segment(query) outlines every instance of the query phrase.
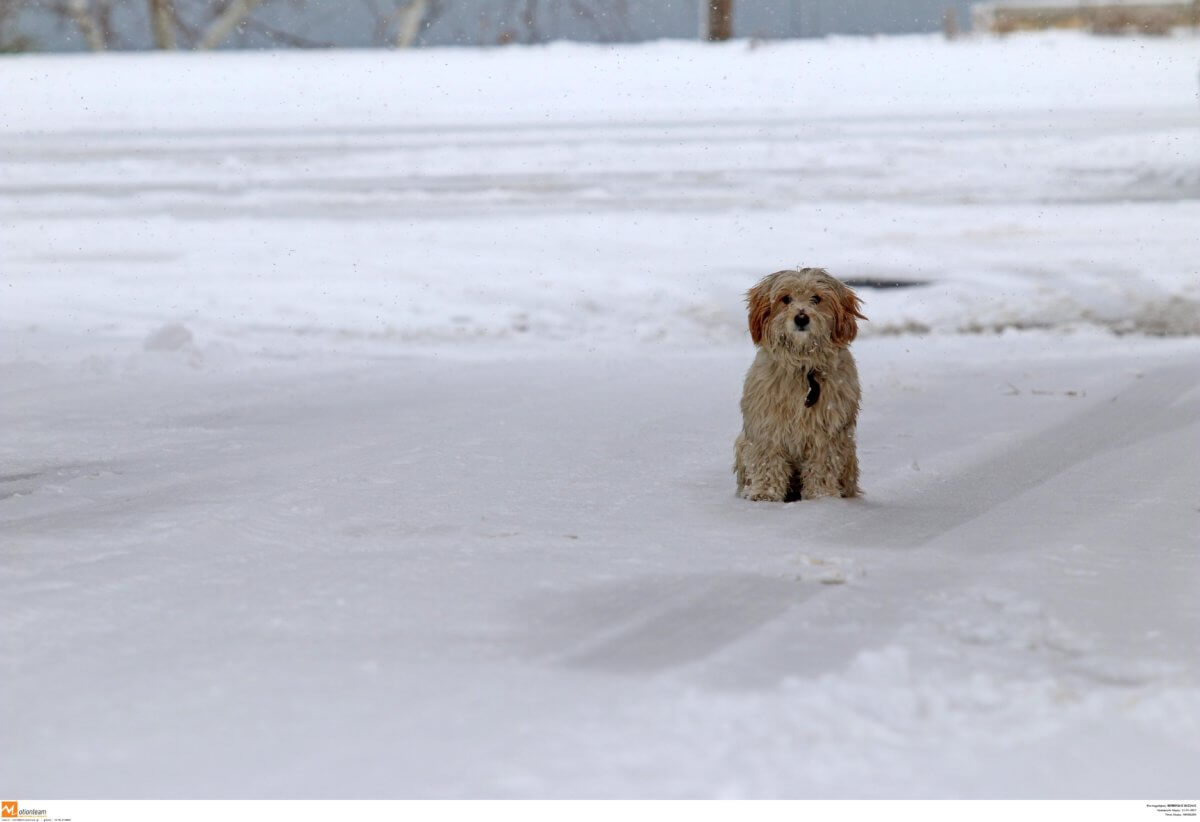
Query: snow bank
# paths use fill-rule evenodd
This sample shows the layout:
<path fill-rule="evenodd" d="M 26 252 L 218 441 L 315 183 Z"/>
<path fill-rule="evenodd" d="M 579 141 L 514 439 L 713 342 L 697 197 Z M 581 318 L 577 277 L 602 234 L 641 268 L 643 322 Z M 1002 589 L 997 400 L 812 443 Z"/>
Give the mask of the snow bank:
<path fill-rule="evenodd" d="M 10 317 L 21 317 L 20 356 L 49 357 L 48 334 L 74 335 L 81 345 L 130 349 L 165 324 L 185 325 L 199 347 L 284 357 L 336 350 L 378 354 L 453 343 L 516 346 L 739 345 L 745 340 L 740 296 L 759 276 L 785 266 L 824 265 L 845 278 L 926 283 L 902 290 L 864 289 L 871 335 L 1099 326 L 1119 333 L 1194 334 L 1200 326 L 1200 141 L 1193 41 L 1043 36 L 946 43 L 931 36 L 708 46 L 678 42 L 616 47 L 572 45 L 475 51 L 20 57 L 0 62 L 8 115 L 0 125 L 0 245 L 7 249 Z"/>
<path fill-rule="evenodd" d="M 497 49 L 434 48 L 409 51 L 296 51 L 194 55 L 120 54 L 6 58 L 3 68 L 7 115 L 0 129 L 10 133 L 69 129 L 170 130 L 258 129 L 345 130 L 353 127 L 523 123 L 541 125 L 642 121 L 771 118 L 808 120 L 859 115 L 919 116 L 1004 111 L 1077 110 L 1118 107 L 1150 110 L 1196 100 L 1196 44 L 1190 39 L 1091 38 L 1069 32 L 998 39 L 971 39 L 949 44 L 934 35 L 768 42 L 751 47 L 743 40 L 715 46 L 671 41 L 634 45 L 558 43 L 545 46 Z"/>

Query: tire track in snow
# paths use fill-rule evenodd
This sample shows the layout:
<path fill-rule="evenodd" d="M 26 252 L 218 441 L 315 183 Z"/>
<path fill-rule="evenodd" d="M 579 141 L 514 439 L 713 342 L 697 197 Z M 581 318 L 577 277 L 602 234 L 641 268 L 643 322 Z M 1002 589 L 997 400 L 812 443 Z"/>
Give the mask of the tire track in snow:
<path fill-rule="evenodd" d="M 1181 400 L 1200 383 L 1194 367 L 1162 368 L 1136 380 L 1106 402 L 1100 403 L 1022 443 L 937 484 L 921 486 L 896 503 L 872 508 L 867 514 L 843 524 L 839 522 L 819 532 L 820 537 L 839 543 L 859 546 L 878 541 L 879 534 L 886 534 L 886 548 L 914 549 L 965 526 L 1003 504 L 1093 458 L 1190 425 L 1200 417 L 1200 395 Z M 1003 545 L 1003 541 L 984 535 L 979 544 Z"/>
<path fill-rule="evenodd" d="M 572 591 L 526 603 L 522 610 L 523 621 L 542 627 L 523 648 L 535 658 L 570 667 L 629 674 L 644 673 L 676 667 L 711 656 L 818 592 L 814 586 L 801 587 L 786 579 L 750 573 L 652 575 Z"/>
<path fill-rule="evenodd" d="M 1192 425 L 1200 415 L 1195 369 L 1171 367 L 1148 373 L 1112 397 L 998 455 L 973 466 L 941 484 L 923 487 L 901 503 L 873 508 L 861 517 L 814 530 L 812 539 L 859 547 L 885 540 L 894 557 L 872 569 L 871 579 L 861 586 L 802 585 L 785 578 L 744 573 L 646 577 L 557 594 L 557 602 L 524 605 L 526 624 L 554 625 L 533 657 L 566 665 L 617 674 L 647 674 L 714 660 L 737 642 L 782 621 L 797 607 L 806 610 L 805 630 L 776 635 L 765 650 L 760 647 L 718 665 L 703 678 L 722 687 L 757 687 L 793 675 L 814 675 L 846 663 L 867 646 L 905 625 L 912 592 L 963 588 L 967 576 L 981 570 L 978 549 L 967 564 L 943 567 L 931 585 L 928 562 L 913 570 L 912 551 L 949 540 L 989 548 L 991 553 L 1010 546 L 1006 535 L 976 522 L 1010 501 L 1092 459 Z M 829 606 L 829 597 L 838 597 L 843 607 Z"/>

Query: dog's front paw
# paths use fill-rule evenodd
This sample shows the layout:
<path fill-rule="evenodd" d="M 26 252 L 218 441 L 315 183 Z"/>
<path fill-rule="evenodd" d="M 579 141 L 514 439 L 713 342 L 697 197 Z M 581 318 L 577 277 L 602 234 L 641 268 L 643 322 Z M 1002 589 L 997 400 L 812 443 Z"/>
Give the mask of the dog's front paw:
<path fill-rule="evenodd" d="M 785 496 L 785 492 L 778 492 L 768 489 L 750 487 L 746 489 L 742 495 L 745 498 L 752 501 L 763 501 L 780 502 L 784 501 Z"/>

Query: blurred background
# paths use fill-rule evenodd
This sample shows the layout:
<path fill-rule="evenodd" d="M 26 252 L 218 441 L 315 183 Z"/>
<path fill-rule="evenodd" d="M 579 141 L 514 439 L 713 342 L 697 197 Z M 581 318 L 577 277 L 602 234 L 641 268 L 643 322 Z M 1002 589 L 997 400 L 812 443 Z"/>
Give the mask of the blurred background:
<path fill-rule="evenodd" d="M 0 47 L 13 50 L 57 51 L 167 47 L 277 48 L 477 46 L 544 42 L 561 39 L 602 42 L 637 42 L 662 38 L 693 38 L 715 18 L 725 20 L 724 35 L 761 39 L 945 31 L 950 34 L 971 29 L 1009 31 L 1053 26 L 1165 34 L 1174 26 L 1196 25 L 1198 13 L 1195 0 L 1025 0 L 995 3 L 961 0 L 741 0 L 713 3 L 701 0 L 0 0 Z"/>

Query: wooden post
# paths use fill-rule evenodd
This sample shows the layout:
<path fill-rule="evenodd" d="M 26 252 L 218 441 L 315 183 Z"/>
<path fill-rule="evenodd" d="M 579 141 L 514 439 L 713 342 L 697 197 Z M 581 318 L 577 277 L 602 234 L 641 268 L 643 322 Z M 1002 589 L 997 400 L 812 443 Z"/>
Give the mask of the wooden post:
<path fill-rule="evenodd" d="M 701 38 L 710 41 L 722 41 L 731 39 L 733 35 L 733 0 L 701 0 L 701 9 L 702 15 Z"/>

